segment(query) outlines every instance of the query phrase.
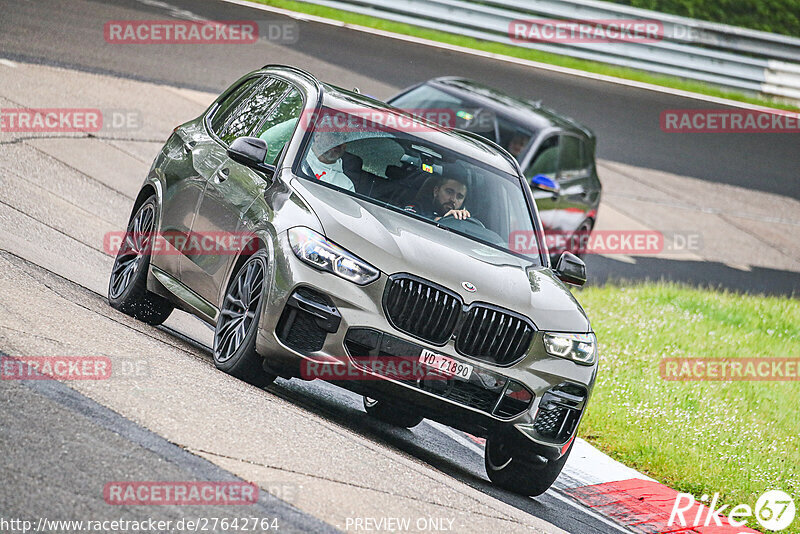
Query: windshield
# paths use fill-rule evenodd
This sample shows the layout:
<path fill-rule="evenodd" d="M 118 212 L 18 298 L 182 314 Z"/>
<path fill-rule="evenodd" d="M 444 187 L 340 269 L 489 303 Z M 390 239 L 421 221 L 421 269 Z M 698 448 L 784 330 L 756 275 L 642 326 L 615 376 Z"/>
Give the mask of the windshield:
<path fill-rule="evenodd" d="M 391 105 L 434 120 L 442 125 L 466 130 L 479 134 L 503 147 L 516 158 L 521 161 L 536 132 L 529 128 L 498 115 L 490 108 L 479 105 L 474 101 L 449 93 L 428 85 L 422 85 L 398 97 L 391 102 Z M 430 110 L 437 110 L 441 113 L 430 113 Z M 449 114 L 443 111 L 452 111 Z"/>
<path fill-rule="evenodd" d="M 369 121 L 363 113 L 324 108 L 317 116 L 311 138 L 295 172 L 303 178 L 320 181 L 357 196 L 480 242 L 539 263 L 532 212 L 528 205 L 519 177 L 465 156 L 449 148 L 433 143 L 419 132 L 424 129 L 431 131 L 432 127 L 387 110 L 369 110 Z M 380 123 L 373 122 L 377 112 L 383 116 Z M 390 123 L 400 127 L 403 131 L 385 126 Z"/>

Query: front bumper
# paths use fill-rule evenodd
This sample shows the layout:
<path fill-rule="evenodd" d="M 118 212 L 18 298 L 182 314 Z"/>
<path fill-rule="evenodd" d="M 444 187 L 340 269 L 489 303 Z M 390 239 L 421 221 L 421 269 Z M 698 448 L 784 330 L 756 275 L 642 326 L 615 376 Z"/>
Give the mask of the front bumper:
<path fill-rule="evenodd" d="M 332 274 L 316 270 L 297 259 L 284 234 L 275 241 L 265 310 L 260 321 L 256 347 L 270 369 L 283 376 L 317 377 L 363 395 L 391 401 L 431 419 L 478 436 L 507 433 L 537 444 L 543 456 L 556 458 L 563 454 L 573 438 L 591 393 L 597 366 L 582 366 L 570 361 L 548 355 L 544 350 L 541 332 L 537 332 L 524 358 L 512 366 L 498 366 L 458 354 L 451 339 L 445 346 L 428 345 L 394 328 L 385 315 L 382 305 L 387 275 L 366 286 L 358 286 Z M 381 359 L 405 359 L 410 366 L 416 363 L 423 348 L 473 366 L 472 377 L 467 381 L 451 377 L 427 379 L 418 375 L 391 375 L 373 372 Z M 523 405 L 510 394 L 524 388 L 533 398 Z"/>

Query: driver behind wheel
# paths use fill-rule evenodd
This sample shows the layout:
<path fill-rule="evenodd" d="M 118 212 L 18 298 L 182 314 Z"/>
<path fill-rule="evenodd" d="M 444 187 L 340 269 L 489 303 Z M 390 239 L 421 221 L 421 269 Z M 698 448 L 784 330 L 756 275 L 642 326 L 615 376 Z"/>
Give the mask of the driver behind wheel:
<path fill-rule="evenodd" d="M 419 202 L 406 206 L 404 209 L 437 221 L 446 216 L 452 216 L 459 220 L 465 220 L 471 216 L 468 210 L 462 208 L 467 195 L 468 188 L 465 177 L 455 173 L 453 175 L 442 177 L 434 187 L 431 195 L 426 198 L 425 191 L 421 191 L 423 197 Z"/>

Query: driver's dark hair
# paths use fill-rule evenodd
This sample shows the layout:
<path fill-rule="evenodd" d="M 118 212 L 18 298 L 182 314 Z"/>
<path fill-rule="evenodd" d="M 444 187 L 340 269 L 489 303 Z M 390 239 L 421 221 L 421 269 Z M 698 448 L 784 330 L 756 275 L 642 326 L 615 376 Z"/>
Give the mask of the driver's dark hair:
<path fill-rule="evenodd" d="M 464 204 L 466 204 L 471 188 L 471 184 L 466 171 L 460 164 L 456 163 L 445 167 L 442 175 L 436 183 L 434 189 L 439 186 L 441 186 L 446 182 L 450 180 L 456 181 L 466 187 L 466 191 L 464 200 Z"/>
<path fill-rule="evenodd" d="M 469 193 L 469 182 L 466 176 L 458 173 L 452 173 L 452 175 L 444 176 L 431 176 L 420 188 L 414 198 L 413 204 L 428 209 L 432 207 L 433 199 L 433 190 L 442 185 L 449 180 L 453 180 L 464 185 L 467 189 L 464 202 L 465 204 Z"/>

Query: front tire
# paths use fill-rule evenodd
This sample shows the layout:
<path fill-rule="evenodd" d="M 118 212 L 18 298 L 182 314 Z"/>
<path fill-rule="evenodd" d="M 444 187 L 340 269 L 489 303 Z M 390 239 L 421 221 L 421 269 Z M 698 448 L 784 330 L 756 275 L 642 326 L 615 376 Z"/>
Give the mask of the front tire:
<path fill-rule="evenodd" d="M 424 418 L 417 414 L 401 409 L 395 405 L 386 401 L 377 400 L 364 396 L 363 401 L 364 408 L 369 415 L 388 424 L 409 429 L 416 426 L 421 423 Z"/>
<path fill-rule="evenodd" d="M 508 491 L 527 496 L 537 496 L 542 494 L 551 487 L 561 472 L 574 445 L 574 440 L 566 453 L 556 460 L 547 459 L 537 454 L 533 444 L 526 444 L 528 447 L 516 445 L 514 448 L 508 440 L 500 436 L 492 436 L 486 439 L 485 453 L 484 457 L 487 474 L 493 484 Z"/>
<path fill-rule="evenodd" d="M 147 290 L 147 275 L 150 263 L 152 244 L 156 229 L 157 200 L 154 194 L 142 204 L 130 220 L 123 242 L 116 256 L 109 280 L 108 301 L 111 306 L 124 313 L 151 325 L 161 325 L 169 316 L 175 307 L 168 300 Z"/>
<path fill-rule="evenodd" d="M 269 373 L 263 369 L 263 359 L 256 351 L 255 343 L 259 321 L 264 306 L 263 291 L 266 278 L 266 253 L 257 252 L 241 266 L 229 283 L 217 321 L 214 338 L 214 363 L 217 368 L 240 379 L 259 387 L 267 386 L 276 379 L 276 375 Z"/>

